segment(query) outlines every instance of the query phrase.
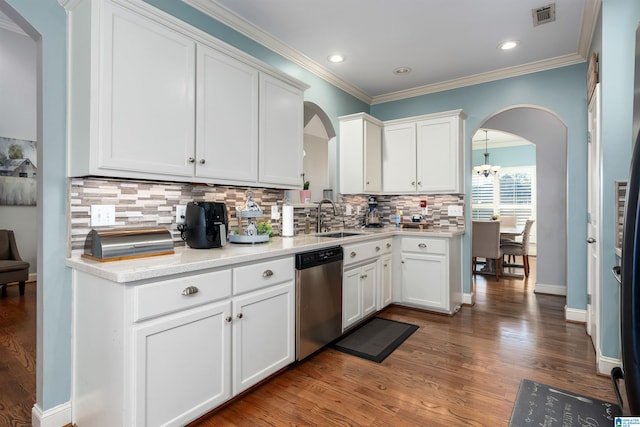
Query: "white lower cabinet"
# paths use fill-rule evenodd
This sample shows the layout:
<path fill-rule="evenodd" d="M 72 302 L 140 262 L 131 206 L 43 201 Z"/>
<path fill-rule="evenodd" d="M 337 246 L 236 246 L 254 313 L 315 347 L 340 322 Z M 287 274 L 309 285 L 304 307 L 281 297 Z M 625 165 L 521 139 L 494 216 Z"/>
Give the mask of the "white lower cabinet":
<path fill-rule="evenodd" d="M 118 283 L 77 270 L 73 270 L 73 424 L 96 427 L 125 426 L 181 426 L 203 415 L 230 398 L 290 364 L 295 358 L 295 334 L 294 265 L 292 256 L 237 267 L 154 281 Z"/>
<path fill-rule="evenodd" d="M 230 377 L 229 372 L 231 364 L 231 329 L 226 320 L 230 313 L 231 303 L 227 301 L 221 303 L 208 305 L 167 319 L 162 318 L 149 322 L 135 330 L 134 335 L 135 387 L 133 395 L 136 401 L 135 425 L 150 426 L 180 425 L 214 408 L 231 397 Z"/>
<path fill-rule="evenodd" d="M 460 260 L 460 236 L 448 238 L 437 238 L 403 237 L 401 243 L 401 303 L 451 314 L 458 310 L 462 300 Z"/>
<path fill-rule="evenodd" d="M 343 331 L 376 310 L 377 267 L 377 261 L 373 261 L 362 266 L 345 269 L 343 276 Z"/>
<path fill-rule="evenodd" d="M 377 305 L 377 309 L 380 310 L 387 306 L 393 302 L 393 269 L 392 254 L 382 255 L 380 262 L 380 286 L 379 301 Z"/>

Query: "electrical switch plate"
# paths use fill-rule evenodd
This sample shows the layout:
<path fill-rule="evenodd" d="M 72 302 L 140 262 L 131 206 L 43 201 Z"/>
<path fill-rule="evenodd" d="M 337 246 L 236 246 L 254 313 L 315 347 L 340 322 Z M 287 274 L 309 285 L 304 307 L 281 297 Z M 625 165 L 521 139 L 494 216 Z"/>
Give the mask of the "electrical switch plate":
<path fill-rule="evenodd" d="M 357 206 L 357 215 L 360 215 L 361 209 L 361 207 L 359 206 Z"/>
<path fill-rule="evenodd" d="M 186 219 L 186 205 L 176 205 L 176 224 L 184 224 Z"/>
<path fill-rule="evenodd" d="M 345 213 L 347 216 L 351 216 L 352 214 L 352 206 L 349 204 L 348 203 L 345 207 Z"/>
<path fill-rule="evenodd" d="M 110 226 L 115 225 L 115 205 L 91 205 L 91 227 L 106 226 Z"/>
<path fill-rule="evenodd" d="M 451 205 L 453 206 L 448 206 L 448 216 L 453 217 L 458 217 L 463 216 L 463 207 L 458 205 Z"/>
<path fill-rule="evenodd" d="M 421 210 L 421 214 L 424 215 L 428 215 L 428 209 L 427 207 L 423 207 Z"/>
<path fill-rule="evenodd" d="M 277 205 L 273 205 L 271 209 L 271 219 L 274 220 L 279 220 L 280 218 L 278 207 Z"/>

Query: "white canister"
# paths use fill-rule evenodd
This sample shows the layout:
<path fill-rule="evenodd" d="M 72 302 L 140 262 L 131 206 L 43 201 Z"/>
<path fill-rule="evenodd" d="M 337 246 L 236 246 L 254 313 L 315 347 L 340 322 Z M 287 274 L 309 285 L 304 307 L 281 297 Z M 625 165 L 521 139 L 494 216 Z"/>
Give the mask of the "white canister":
<path fill-rule="evenodd" d="M 283 205 L 282 210 L 282 237 L 290 237 L 294 236 L 294 210 L 292 205 Z"/>

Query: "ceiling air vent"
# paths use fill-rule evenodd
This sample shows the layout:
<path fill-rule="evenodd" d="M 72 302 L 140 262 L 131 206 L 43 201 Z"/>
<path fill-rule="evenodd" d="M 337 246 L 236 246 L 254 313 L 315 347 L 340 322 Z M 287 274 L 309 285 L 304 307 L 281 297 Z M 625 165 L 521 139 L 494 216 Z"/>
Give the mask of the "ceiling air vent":
<path fill-rule="evenodd" d="M 533 23 L 534 27 L 539 25 L 544 24 L 555 21 L 555 2 L 546 6 L 541 7 L 536 9 L 532 9 Z"/>

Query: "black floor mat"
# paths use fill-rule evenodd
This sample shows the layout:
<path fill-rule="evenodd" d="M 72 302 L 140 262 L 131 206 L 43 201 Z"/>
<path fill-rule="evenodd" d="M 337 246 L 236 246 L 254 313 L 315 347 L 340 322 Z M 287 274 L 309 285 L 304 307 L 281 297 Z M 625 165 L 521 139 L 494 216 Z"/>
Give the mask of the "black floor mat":
<path fill-rule="evenodd" d="M 590 426 L 614 426 L 614 420 L 616 416 L 622 416 L 622 411 L 618 405 L 547 385 L 535 382 L 527 379 L 522 379 L 511 417 L 509 427 L 522 427 L 545 426 L 551 427 Z"/>
<path fill-rule="evenodd" d="M 416 325 L 375 317 L 370 320 L 340 340 L 334 343 L 332 347 L 342 352 L 350 354 L 380 363 L 389 355 L 412 334 L 419 328 Z"/>

